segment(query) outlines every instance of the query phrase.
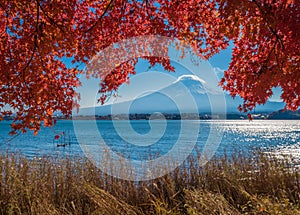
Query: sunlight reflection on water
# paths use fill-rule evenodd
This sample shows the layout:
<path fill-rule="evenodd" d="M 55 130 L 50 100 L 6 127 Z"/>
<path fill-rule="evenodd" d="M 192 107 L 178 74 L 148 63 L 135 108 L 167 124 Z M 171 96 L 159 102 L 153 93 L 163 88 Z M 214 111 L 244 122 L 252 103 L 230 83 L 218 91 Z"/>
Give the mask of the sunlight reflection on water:
<path fill-rule="evenodd" d="M 200 129 L 197 143 L 197 147 L 201 149 L 205 143 L 211 124 L 217 125 L 217 128 L 224 131 L 222 141 L 217 151 L 217 155 L 222 155 L 225 149 L 227 154 L 236 153 L 237 150 L 248 151 L 257 148 L 280 157 L 290 155 L 300 161 L 300 121 L 292 120 L 275 121 L 267 120 L 255 120 L 251 122 L 247 120 L 227 120 L 225 121 L 211 120 L 209 121 L 186 121 L 191 125 L 200 123 Z M 74 133 L 72 121 L 64 120 L 66 121 L 58 121 L 57 125 L 53 128 L 43 128 L 39 135 L 34 137 L 32 133 L 28 133 L 19 136 L 13 139 L 9 142 L 5 143 L 10 137 L 8 136 L 9 128 L 9 122 L 5 121 L 0 122 L 0 152 L 12 151 L 10 152 L 21 151 L 25 156 L 32 157 L 42 155 L 68 155 L 83 156 L 82 149 L 76 141 L 76 137 Z M 144 157 L 143 153 L 148 153 L 152 151 L 155 156 L 166 153 L 176 141 L 178 137 L 180 129 L 180 121 L 169 121 L 164 135 L 157 143 L 147 147 L 132 146 L 128 143 L 120 138 L 114 129 L 111 121 L 97 121 L 99 131 L 109 146 L 125 156 Z M 66 131 L 72 140 L 71 146 L 62 148 L 56 147 L 54 140 L 55 133 Z M 86 142 L 90 144 L 95 144 L 98 140 L 93 136 L 93 132 L 89 132 L 89 121 L 86 120 L 82 122 L 82 127 L 86 134 Z M 143 133 L 148 132 L 150 128 L 148 121 L 131 121 L 134 129 L 138 132 Z M 188 135 L 185 137 L 187 142 L 189 141 Z"/>

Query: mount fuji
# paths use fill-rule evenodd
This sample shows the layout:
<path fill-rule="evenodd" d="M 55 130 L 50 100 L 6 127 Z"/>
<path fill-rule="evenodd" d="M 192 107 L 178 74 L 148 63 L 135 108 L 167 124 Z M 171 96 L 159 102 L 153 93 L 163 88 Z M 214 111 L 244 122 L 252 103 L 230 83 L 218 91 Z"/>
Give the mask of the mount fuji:
<path fill-rule="evenodd" d="M 203 80 L 197 76 L 193 75 L 182 75 L 170 85 L 154 92 L 149 92 L 138 97 L 132 100 L 108 105 L 98 106 L 93 111 L 93 107 L 80 109 L 78 115 L 92 115 L 95 111 L 95 115 L 122 114 L 142 114 L 158 112 L 174 114 L 179 113 L 211 113 L 211 102 L 213 101 L 215 112 L 222 112 L 224 109 L 224 103 L 226 106 L 227 113 L 239 113 L 237 107 L 244 102 L 240 97 L 233 98 L 229 95 L 223 92 L 221 88 L 211 87 Z M 272 112 L 284 108 L 284 102 L 274 102 L 268 101 L 266 104 L 257 106 L 255 110 L 258 112 Z M 224 101 L 225 97 L 225 103 L 222 100 Z"/>

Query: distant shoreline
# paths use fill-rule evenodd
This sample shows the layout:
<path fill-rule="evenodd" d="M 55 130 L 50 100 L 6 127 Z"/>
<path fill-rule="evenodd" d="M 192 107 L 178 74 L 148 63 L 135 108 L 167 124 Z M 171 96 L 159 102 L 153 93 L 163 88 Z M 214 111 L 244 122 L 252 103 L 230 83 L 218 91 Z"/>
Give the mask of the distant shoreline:
<path fill-rule="evenodd" d="M 79 115 L 70 119 L 77 120 L 133 120 L 220 120 L 249 120 L 246 114 L 233 113 L 229 113 L 224 116 L 224 114 L 218 114 L 212 115 L 208 113 L 197 114 L 193 113 L 172 114 L 166 113 L 155 113 L 153 114 L 126 114 L 104 115 L 105 116 L 99 115 L 91 116 Z M 277 112 L 271 113 L 258 113 L 252 114 L 252 118 L 257 120 L 300 120 L 300 114 L 291 115 L 287 115 L 286 112 L 276 114 Z"/>
<path fill-rule="evenodd" d="M 201 114 L 193 113 L 152 113 L 154 114 L 146 113 L 137 113 L 133 114 L 124 114 L 94 115 L 96 116 L 88 115 L 80 115 L 71 117 L 61 116 L 55 116 L 54 118 L 57 120 L 248 120 L 247 114 L 239 113 L 227 113 L 226 115 L 222 114 L 216 114 L 212 115 L 209 113 L 199 113 Z M 278 111 L 270 113 L 271 112 L 252 113 L 252 118 L 258 120 L 300 120 L 300 110 L 296 111 L 290 111 L 278 110 Z M 12 116 L 8 117 L 3 117 L 4 120 L 12 120 L 15 118 Z"/>

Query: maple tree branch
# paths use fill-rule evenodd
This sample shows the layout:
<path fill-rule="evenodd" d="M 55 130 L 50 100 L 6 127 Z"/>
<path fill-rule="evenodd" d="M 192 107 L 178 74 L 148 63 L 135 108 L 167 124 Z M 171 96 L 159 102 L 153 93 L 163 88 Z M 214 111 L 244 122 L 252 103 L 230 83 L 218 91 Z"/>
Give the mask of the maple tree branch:
<path fill-rule="evenodd" d="M 29 67 L 34 57 L 35 52 L 38 47 L 38 43 L 37 39 L 38 39 L 39 28 L 40 10 L 39 3 L 38 1 L 40 0 L 36 0 L 37 6 L 36 26 L 36 31 L 34 37 L 34 45 L 31 56 L 25 67 L 23 68 L 22 72 L 23 80 L 25 84 L 25 86 L 30 94 L 28 98 L 28 102 L 31 107 L 31 100 L 33 97 L 33 96 L 30 92 L 32 91 L 31 87 L 29 87 L 26 81 L 25 74 L 26 69 Z"/>
<path fill-rule="evenodd" d="M 88 29 L 83 33 L 87 33 L 93 29 L 99 22 L 104 16 L 108 11 L 108 10 L 111 6 L 114 0 L 110 0 L 109 4 L 107 5 L 104 11 L 97 21 Z"/>
<path fill-rule="evenodd" d="M 36 0 L 37 4 L 37 9 L 36 24 L 36 33 L 34 37 L 34 41 L 35 47 L 38 47 L 38 40 L 37 42 L 39 31 L 39 25 L 40 13 L 39 0 Z"/>
<path fill-rule="evenodd" d="M 283 49 L 284 51 L 284 48 L 285 50 L 284 45 L 282 40 L 274 29 L 270 26 L 268 26 L 270 30 L 275 36 L 277 41 L 279 41 Z"/>
<path fill-rule="evenodd" d="M 266 59 L 263 63 L 263 65 L 262 65 L 257 73 L 258 77 L 259 76 L 264 73 L 265 73 L 267 68 L 268 68 L 268 62 L 270 61 L 271 55 L 273 52 L 273 50 L 275 54 L 275 48 L 277 44 L 278 40 L 277 42 L 276 40 L 270 51 Z"/>
<path fill-rule="evenodd" d="M 265 19 L 266 23 L 267 23 L 268 27 L 271 32 L 276 38 L 280 43 L 283 49 L 285 49 L 284 44 L 282 40 L 278 34 L 277 31 L 274 30 L 270 24 L 269 26 L 269 23 L 266 17 L 265 18 L 265 13 L 262 9 L 261 7 L 256 0 L 253 0 L 253 1 L 259 10 L 261 14 L 263 19 Z"/>
<path fill-rule="evenodd" d="M 53 18 L 48 15 L 48 14 L 40 4 L 39 0 L 38 2 L 39 6 L 44 15 L 50 20 L 50 24 L 51 23 L 61 30 L 63 32 L 65 32 L 63 28 L 63 25 L 60 25 L 56 22 L 55 21 Z"/>
<path fill-rule="evenodd" d="M 1 4 L 0 2 L 0 8 L 7 14 L 6 10 L 5 9 Z"/>
<path fill-rule="evenodd" d="M 32 61 L 36 50 L 38 46 L 37 41 L 39 26 L 39 18 L 40 14 L 38 13 L 40 13 L 39 8 L 39 3 L 38 1 L 40 0 L 36 0 L 37 4 L 37 8 L 36 25 L 36 30 L 34 36 L 34 45 L 31 56 L 25 67 L 24 67 L 22 71 L 23 75 L 24 82 L 25 80 L 25 70 L 28 68 Z"/>
<path fill-rule="evenodd" d="M 5 11 L 6 14 L 7 12 L 7 11 L 3 5 L 1 4 L 3 3 L 0 3 L 0 7 Z"/>
<path fill-rule="evenodd" d="M 6 22 L 5 27 L 5 31 L 3 31 L 3 35 L 2 33 L 1 37 L 8 31 L 8 27 L 9 19 L 8 21 L 9 15 L 9 13 L 1 3 L 0 2 L 0 6 L 5 13 Z"/>

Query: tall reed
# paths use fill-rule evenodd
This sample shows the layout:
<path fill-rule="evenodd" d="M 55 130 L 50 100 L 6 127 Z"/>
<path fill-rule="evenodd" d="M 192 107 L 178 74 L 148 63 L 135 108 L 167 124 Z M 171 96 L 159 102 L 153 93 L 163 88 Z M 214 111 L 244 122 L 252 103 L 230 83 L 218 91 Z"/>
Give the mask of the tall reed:
<path fill-rule="evenodd" d="M 138 182 L 122 180 L 105 174 L 95 167 L 87 158 L 69 158 L 49 157 L 45 156 L 40 158 L 28 159 L 20 154 L 8 154 L 0 155 L 0 214 L 300 214 L 300 192 L 299 169 L 291 161 L 268 156 L 258 151 L 254 156 L 246 156 L 239 154 L 230 157 L 226 156 L 215 158 L 202 167 L 198 167 L 198 161 L 196 157 L 189 157 L 182 166 L 170 173 L 158 179 Z"/>

